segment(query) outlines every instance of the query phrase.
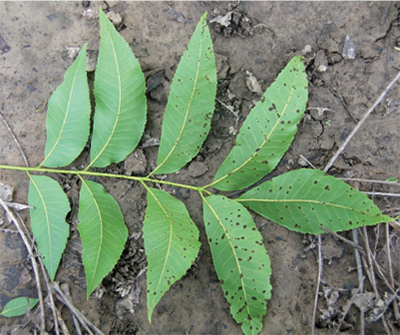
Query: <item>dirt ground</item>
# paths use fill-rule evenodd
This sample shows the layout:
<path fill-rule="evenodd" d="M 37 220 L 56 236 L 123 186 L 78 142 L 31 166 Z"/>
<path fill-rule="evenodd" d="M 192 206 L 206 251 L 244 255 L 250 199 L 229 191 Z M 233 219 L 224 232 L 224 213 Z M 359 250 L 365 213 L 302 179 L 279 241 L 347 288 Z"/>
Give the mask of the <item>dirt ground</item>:
<path fill-rule="evenodd" d="M 178 174 L 168 176 L 168 180 L 199 185 L 211 182 L 216 171 L 234 144 L 235 133 L 259 95 L 250 91 L 246 84 L 247 70 L 260 81 L 264 91 L 294 55 L 305 53 L 309 83 L 309 102 L 294 143 L 270 177 L 304 166 L 303 156 L 317 168 L 322 169 L 362 116 L 399 71 L 400 54 L 396 47 L 400 46 L 399 3 L 393 2 L 178 2 L 128 2 L 110 1 L 108 10 L 120 14 L 123 20 L 118 28 L 138 59 L 146 76 L 148 92 L 148 120 L 146 134 L 136 157 L 130 156 L 127 162 L 110 166 L 107 171 L 145 175 L 155 167 L 157 146 L 148 146 L 146 140 L 160 137 L 162 119 L 172 76 L 201 15 L 208 10 L 208 21 L 233 9 L 231 23 L 227 28 L 215 23 L 209 23 L 218 65 L 218 99 L 239 111 L 239 120 L 217 101 L 211 132 L 200 154 Z M 145 207 L 145 191 L 140 185 L 126 181 L 99 180 L 119 202 L 130 232 L 130 238 L 122 258 L 97 291 L 86 301 L 84 273 L 81 261 L 76 207 L 68 217 L 71 228 L 71 236 L 56 279 L 69 285 L 75 306 L 106 334 L 241 334 L 241 328 L 234 322 L 218 282 L 204 234 L 201 203 L 197 194 L 188 190 L 166 188 L 184 202 L 201 232 L 202 245 L 199 257 L 183 279 L 174 284 L 156 307 L 151 324 L 147 320 L 145 260 L 141 230 Z M 43 159 L 45 143 L 46 101 L 63 80 L 63 75 L 72 62 L 67 48 L 80 47 L 87 42 L 92 56 L 99 47 L 99 19 L 88 19 L 81 14 L 87 8 L 96 9 L 102 2 L 91 2 L 88 8 L 82 2 L 0 2 L 0 111 L 19 140 L 31 166 L 37 166 Z M 272 264 L 272 297 L 269 301 L 262 334 L 310 334 L 318 269 L 313 238 L 289 231 L 254 214 L 255 221 L 264 239 Z M 397 83 L 350 142 L 329 173 L 335 176 L 383 180 L 389 177 L 400 178 L 400 87 Z M 334 334 L 340 318 L 339 313 L 351 296 L 351 289 L 358 287 L 354 248 L 326 234 L 323 238 L 324 267 L 315 334 Z M 6 230 L 14 228 L 5 222 L 0 233 L 0 310 L 11 299 L 18 296 L 36 297 L 35 285 L 25 249 L 18 235 Z M 0 124 L 0 163 L 11 165 L 24 165 L 19 152 L 6 129 Z M 23 173 L 1 170 L 0 181 L 15 187 L 14 202 L 27 203 L 28 179 Z M 384 224 L 378 228 L 369 228 L 370 242 L 378 262 L 389 277 Z M 393 274 L 396 290 L 400 279 L 400 242 L 398 231 L 392 229 L 390 235 Z M 32 327 L 29 323 L 22 331 L 14 332 L 27 321 L 22 317 L 8 319 L 0 317 L 0 334 L 31 334 Z M 360 334 L 359 309 L 353 305 L 338 334 Z M 393 216 L 399 215 L 399 201 L 394 197 L 375 196 L 374 200 L 383 212 Z M 392 304 L 383 315 L 391 334 L 400 334 L 400 322 L 396 317 Z M 75 179 L 69 176 L 54 176 L 63 186 L 72 202 L 76 203 Z M 378 184 L 358 183 L 359 190 L 399 193 L 399 189 Z M 366 334 L 387 334 L 383 321 L 365 323 Z M 354 43 L 355 56 L 343 57 L 346 36 Z M 62 315 L 74 335 L 70 313 L 63 307 Z M 378 277 L 377 286 L 382 297 L 390 291 Z M 84 154 L 72 166 L 79 167 L 88 163 Z M 365 291 L 373 292 L 370 282 L 365 278 Z M 29 224 L 27 211 L 21 214 Z M 345 237 L 351 239 L 351 233 L 342 233 Z M 128 294 L 128 302 L 120 293 Z"/>

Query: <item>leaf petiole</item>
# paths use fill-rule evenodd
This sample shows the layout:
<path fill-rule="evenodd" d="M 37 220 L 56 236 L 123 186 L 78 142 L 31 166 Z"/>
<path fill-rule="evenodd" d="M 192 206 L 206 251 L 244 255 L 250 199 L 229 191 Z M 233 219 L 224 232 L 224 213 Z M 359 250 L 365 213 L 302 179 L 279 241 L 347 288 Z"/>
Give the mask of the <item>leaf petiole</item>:
<path fill-rule="evenodd" d="M 28 173 L 32 172 L 53 173 L 70 174 L 80 176 L 78 177 L 84 176 L 105 177 L 121 179 L 129 180 L 138 181 L 142 183 L 147 182 L 157 183 L 167 185 L 188 189 L 196 191 L 200 193 L 204 192 L 210 195 L 213 194 L 206 190 L 207 186 L 194 186 L 183 184 L 162 180 L 146 177 L 131 176 L 115 174 L 98 172 L 82 170 L 67 170 L 50 168 L 34 167 L 13 166 L 7 165 L 0 165 L 0 169 L 8 170 L 21 171 Z"/>

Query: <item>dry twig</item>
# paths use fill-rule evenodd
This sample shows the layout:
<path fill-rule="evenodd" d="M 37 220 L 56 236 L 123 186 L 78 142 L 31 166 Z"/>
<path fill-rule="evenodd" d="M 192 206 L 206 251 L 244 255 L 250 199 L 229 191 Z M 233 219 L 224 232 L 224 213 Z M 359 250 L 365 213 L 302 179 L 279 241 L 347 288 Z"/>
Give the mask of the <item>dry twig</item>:
<path fill-rule="evenodd" d="M 13 133 L 8 124 L 1 113 L 0 114 L 0 118 L 8 131 L 10 134 L 13 140 L 17 146 L 19 150 L 26 167 L 30 166 L 29 165 L 26 155 L 25 155 L 19 142 Z"/>
<path fill-rule="evenodd" d="M 104 335 L 104 333 L 100 330 L 83 315 L 73 304 L 71 300 L 61 289 L 58 283 L 59 282 L 53 282 L 52 284 L 51 282 L 51 287 L 60 297 L 62 301 L 73 313 L 84 327 L 86 331 L 90 334 L 92 334 L 92 333 L 88 327 L 89 327 L 98 335 Z"/>
<path fill-rule="evenodd" d="M 326 173 L 331 167 L 339 155 L 340 155 L 354 135 L 363 124 L 367 118 L 383 99 L 384 97 L 390 89 L 400 78 L 400 71 L 392 81 L 385 89 L 374 103 L 370 109 L 366 112 L 358 123 L 353 130 L 349 135 L 344 142 L 331 159 L 326 166 L 323 171 Z"/>
<path fill-rule="evenodd" d="M 363 293 L 364 289 L 364 278 L 362 270 L 362 263 L 361 259 L 360 254 L 357 248 L 355 250 L 356 263 L 357 265 L 357 270 L 359 285 L 359 293 Z M 360 333 L 361 335 L 365 334 L 365 328 L 364 311 L 360 309 Z M 358 237 L 358 230 L 353 228 L 352 233 L 354 242 L 357 246 L 359 244 Z M 339 331 L 339 326 L 338 329 Z"/>
<path fill-rule="evenodd" d="M 317 282 L 316 295 L 314 301 L 314 306 L 312 322 L 312 335 L 316 334 L 315 333 L 315 328 L 316 318 L 318 299 L 319 289 L 320 287 L 323 269 L 323 264 L 321 238 L 321 234 L 317 234 L 318 242 L 318 275 Z"/>
<path fill-rule="evenodd" d="M 42 293 L 41 288 L 38 266 L 36 261 L 36 257 L 33 252 L 31 245 L 28 240 L 20 223 L 17 219 L 12 211 L 8 207 L 0 196 L 0 204 L 4 209 L 12 220 L 18 231 L 21 237 L 28 252 L 28 257 L 30 258 L 36 281 L 39 300 L 40 316 L 41 322 L 40 326 L 42 331 L 46 330 L 45 329 L 45 323 L 44 306 Z"/>

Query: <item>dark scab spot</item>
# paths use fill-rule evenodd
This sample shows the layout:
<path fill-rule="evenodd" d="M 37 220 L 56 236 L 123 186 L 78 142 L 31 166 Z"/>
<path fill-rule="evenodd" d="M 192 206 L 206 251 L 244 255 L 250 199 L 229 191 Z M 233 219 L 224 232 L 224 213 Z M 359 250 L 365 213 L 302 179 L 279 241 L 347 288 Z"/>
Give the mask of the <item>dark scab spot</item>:
<path fill-rule="evenodd" d="M 263 163 L 261 164 L 268 164 L 268 161 L 266 160 L 261 162 Z"/>
<path fill-rule="evenodd" d="M 212 238 L 209 238 L 209 243 L 212 243 Z"/>
<path fill-rule="evenodd" d="M 325 190 L 330 191 L 329 185 L 328 184 L 325 188 Z"/>
<path fill-rule="evenodd" d="M 297 108 L 296 113 L 300 113 L 300 110 L 298 109 Z"/>
<path fill-rule="evenodd" d="M 279 123 L 284 124 L 285 124 L 285 121 L 282 121 Z"/>
<path fill-rule="evenodd" d="M 348 224 L 349 222 L 349 225 L 352 225 L 353 224 L 351 220 L 349 220 Z"/>
<path fill-rule="evenodd" d="M 264 96 L 260 99 L 262 104 L 263 103 L 265 102 L 265 97 Z"/>
<path fill-rule="evenodd" d="M 258 299 L 254 296 L 252 296 L 252 300 L 256 300 Z"/>
<path fill-rule="evenodd" d="M 244 224 L 243 229 L 246 229 L 247 227 L 247 225 L 245 225 Z"/>
<path fill-rule="evenodd" d="M 318 183 L 317 179 L 315 182 L 314 180 L 314 184 L 317 184 Z"/>

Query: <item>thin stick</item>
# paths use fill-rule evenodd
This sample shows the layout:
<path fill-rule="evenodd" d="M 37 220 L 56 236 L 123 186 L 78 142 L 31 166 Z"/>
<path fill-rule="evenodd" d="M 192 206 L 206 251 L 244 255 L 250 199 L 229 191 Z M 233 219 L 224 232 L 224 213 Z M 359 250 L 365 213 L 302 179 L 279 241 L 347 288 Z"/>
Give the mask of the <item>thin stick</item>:
<path fill-rule="evenodd" d="M 74 325 L 75 328 L 78 335 L 82 335 L 81 328 L 80 330 L 79 322 L 78 322 L 76 317 L 72 312 L 72 317 Z"/>
<path fill-rule="evenodd" d="M 345 141 L 337 151 L 331 159 L 326 166 L 323 171 L 326 173 L 331 167 L 339 155 L 340 155 L 354 135 L 363 124 L 368 117 L 377 106 L 383 99 L 384 97 L 393 85 L 399 80 L 400 76 L 400 71 L 392 81 L 381 94 L 372 106 L 364 115 L 346 139 Z"/>
<path fill-rule="evenodd" d="M 371 278 L 369 278 L 373 287 L 375 293 L 376 299 L 380 299 L 380 297 L 379 293 L 377 289 L 375 276 L 373 264 L 372 262 L 371 251 L 368 238 L 368 233 L 365 225 L 361 228 L 363 229 L 364 242 L 366 247 L 368 264 L 369 265 L 370 277 Z"/>
<path fill-rule="evenodd" d="M 68 308 L 73 312 L 84 327 L 85 327 L 86 324 L 90 326 L 95 332 L 96 334 L 100 335 L 104 335 L 104 333 L 102 332 L 92 323 L 72 304 L 72 302 L 64 293 L 57 282 L 53 282 L 51 285 L 54 290 L 60 295 L 63 300 L 63 301 Z M 89 331 L 91 334 L 90 330 Z"/>
<path fill-rule="evenodd" d="M 58 294 L 57 298 L 61 301 L 69 308 L 72 315 L 76 315 L 81 324 L 82 324 L 86 331 L 89 335 L 93 335 L 93 334 L 90 330 L 84 319 L 80 317 L 81 316 L 76 313 L 80 311 L 78 311 L 73 304 L 70 298 L 64 294 L 64 293 L 59 286 L 57 282 L 53 282 L 52 285 L 57 295 Z"/>
<path fill-rule="evenodd" d="M 399 197 L 400 197 L 400 194 L 392 193 L 376 192 L 362 192 L 367 195 L 380 196 Z"/>
<path fill-rule="evenodd" d="M 400 186 L 400 183 L 398 182 L 394 182 L 382 180 L 363 179 L 361 179 L 363 178 L 337 178 L 343 181 L 354 181 L 371 183 L 375 183 L 388 185 L 395 186 Z"/>
<path fill-rule="evenodd" d="M 393 273 L 392 268 L 392 262 L 390 246 L 390 230 L 389 225 L 390 224 L 386 223 L 386 242 L 388 261 L 389 269 L 389 273 L 390 283 L 392 287 L 393 290 L 395 290 Z M 394 315 L 396 320 L 400 320 L 400 315 L 399 311 L 398 306 L 395 299 L 393 305 Z"/>
<path fill-rule="evenodd" d="M 321 227 L 321 229 L 329 233 L 335 237 L 348 244 L 355 248 L 356 250 L 365 255 L 365 252 L 363 248 L 358 244 L 349 240 L 342 236 L 330 230 L 325 227 Z"/>
<path fill-rule="evenodd" d="M 380 266 L 377 262 L 375 258 L 372 258 L 373 262 L 375 267 L 374 268 L 379 276 L 383 282 L 392 293 L 396 292 L 393 290 L 390 284 L 386 278 L 384 273 L 383 272 L 381 267 Z M 394 281 L 395 285 L 397 285 L 399 284 L 395 279 Z"/>
<path fill-rule="evenodd" d="M 44 265 L 40 257 L 39 256 L 39 261 L 43 275 L 47 289 L 50 302 L 50 307 L 52 311 L 53 315 L 54 323 L 54 327 L 56 335 L 59 335 L 59 327 L 58 320 L 59 318 L 57 314 L 57 309 L 56 309 L 54 301 L 49 282 L 49 278 L 47 278 L 47 273 L 44 267 Z M 36 250 L 36 245 L 35 248 Z"/>
<path fill-rule="evenodd" d="M 70 335 L 70 334 L 63 319 L 62 318 L 60 311 L 56 309 L 55 312 L 57 316 L 56 316 L 58 320 L 63 333 L 65 334 L 63 335 Z M 52 296 L 51 292 L 49 295 L 50 296 Z"/>
<path fill-rule="evenodd" d="M 11 218 L 15 225 L 23 241 L 28 252 L 28 256 L 31 260 L 32 266 L 34 273 L 37 285 L 37 287 L 39 302 L 41 322 L 41 330 L 45 332 L 45 319 L 43 299 L 41 288 L 39 273 L 38 266 L 31 246 L 27 238 L 24 233 L 23 229 L 12 211 L 8 207 L 0 196 L 0 204 Z"/>
<path fill-rule="evenodd" d="M 305 157 L 301 154 L 300 153 L 300 157 L 308 164 L 314 169 L 316 169 L 316 167 Z"/>
<path fill-rule="evenodd" d="M 322 275 L 323 269 L 322 249 L 321 240 L 321 234 L 320 234 L 316 237 L 318 237 L 318 272 L 317 285 L 315 298 L 314 302 L 314 306 L 312 322 L 312 335 L 316 334 L 315 333 L 316 314 L 317 312 L 318 294 L 319 292 Z"/>
<path fill-rule="evenodd" d="M 38 257 L 38 262 L 40 266 L 47 289 L 48 294 L 50 302 L 50 307 L 52 311 L 54 320 L 54 326 L 56 335 L 59 335 L 58 322 L 58 318 L 56 313 L 56 309 L 50 287 L 49 283 L 49 279 L 43 263 L 41 257 Z M 23 221 L 18 212 L 16 212 L 16 215 L 20 221 L 21 224 L 25 232 L 25 236 L 27 236 L 27 239 L 30 240 L 32 250 L 34 250 L 35 254 L 39 254 L 39 253 L 36 246 L 31 238 L 27 229 Z"/>
<path fill-rule="evenodd" d="M 356 260 L 358 277 L 359 285 L 359 293 L 363 293 L 364 286 L 363 288 L 363 286 L 364 278 L 362 270 L 362 264 L 360 254 L 357 248 L 355 250 L 355 256 Z M 365 328 L 364 311 L 360 309 L 360 334 L 363 335 L 365 334 Z M 352 230 L 353 239 L 355 244 L 358 245 L 359 241 L 358 240 L 358 232 L 357 228 Z"/>
<path fill-rule="evenodd" d="M 388 261 L 389 269 L 389 273 L 390 283 L 393 289 L 394 289 L 394 281 L 392 269 L 392 261 L 390 249 L 390 235 L 389 226 L 387 222 L 386 225 L 386 242 Z"/>
<path fill-rule="evenodd" d="M 19 150 L 26 167 L 30 166 L 29 165 L 27 158 L 24 153 L 21 146 L 18 141 L 8 124 L 1 113 L 0 114 L 0 118 L 8 131 L 10 134 L 13 140 L 16 144 Z"/>

